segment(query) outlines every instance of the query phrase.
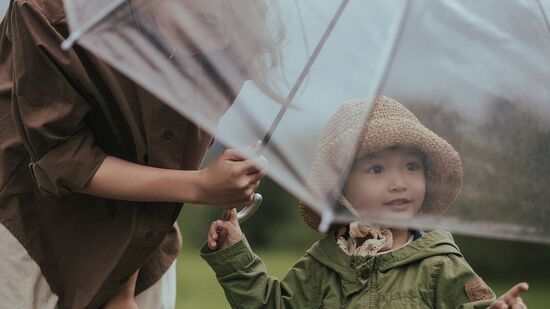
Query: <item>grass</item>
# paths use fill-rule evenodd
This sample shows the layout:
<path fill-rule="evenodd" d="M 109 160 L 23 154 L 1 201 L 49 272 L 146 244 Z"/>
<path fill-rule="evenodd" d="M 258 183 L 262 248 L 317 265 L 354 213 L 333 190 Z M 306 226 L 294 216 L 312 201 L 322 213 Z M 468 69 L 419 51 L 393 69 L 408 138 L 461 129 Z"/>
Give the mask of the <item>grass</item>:
<path fill-rule="evenodd" d="M 189 248 L 182 253 L 178 259 L 178 283 L 177 308 L 214 308 L 218 309 L 229 308 L 222 290 L 216 280 L 214 273 L 200 257 L 197 250 L 193 251 Z M 303 254 L 302 252 L 287 252 L 271 250 L 269 251 L 258 252 L 258 254 L 264 261 L 271 275 L 280 278 L 282 278 L 286 272 Z M 548 307 L 550 296 L 550 280 L 542 281 L 530 282 L 530 291 L 524 294 L 524 300 L 530 309 L 543 309 Z M 483 278 L 494 290 L 499 296 L 516 283 L 513 280 L 499 279 L 493 278 Z"/>

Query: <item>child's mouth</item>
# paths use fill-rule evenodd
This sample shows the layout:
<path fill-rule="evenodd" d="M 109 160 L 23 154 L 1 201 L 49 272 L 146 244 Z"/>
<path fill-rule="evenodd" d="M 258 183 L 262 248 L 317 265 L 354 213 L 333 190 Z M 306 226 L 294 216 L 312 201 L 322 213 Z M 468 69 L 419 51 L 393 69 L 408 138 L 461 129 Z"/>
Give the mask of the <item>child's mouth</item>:
<path fill-rule="evenodd" d="M 401 211 L 408 209 L 411 204 L 412 204 L 412 200 L 409 198 L 397 198 L 383 203 L 386 207 L 390 207 L 392 210 Z"/>

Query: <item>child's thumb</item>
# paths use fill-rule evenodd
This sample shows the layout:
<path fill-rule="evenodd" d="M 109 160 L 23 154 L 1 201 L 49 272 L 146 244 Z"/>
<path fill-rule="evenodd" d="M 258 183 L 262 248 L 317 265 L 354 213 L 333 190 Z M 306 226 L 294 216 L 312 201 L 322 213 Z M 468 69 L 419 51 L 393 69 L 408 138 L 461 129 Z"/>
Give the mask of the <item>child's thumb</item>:
<path fill-rule="evenodd" d="M 237 225 L 239 224 L 238 219 L 238 214 L 236 208 L 233 208 L 231 211 L 230 217 L 229 220 L 233 225 Z"/>

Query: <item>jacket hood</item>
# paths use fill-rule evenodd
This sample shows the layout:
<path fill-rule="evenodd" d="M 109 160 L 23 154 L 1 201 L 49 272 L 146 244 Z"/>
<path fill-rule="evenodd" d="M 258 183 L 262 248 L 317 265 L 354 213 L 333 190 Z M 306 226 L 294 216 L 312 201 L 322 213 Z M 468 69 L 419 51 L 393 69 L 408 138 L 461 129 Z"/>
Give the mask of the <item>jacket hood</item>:
<path fill-rule="evenodd" d="M 366 279 L 362 279 L 361 273 L 366 270 L 384 272 L 394 268 L 417 262 L 434 256 L 447 255 L 455 255 L 462 256 L 450 233 L 445 231 L 433 231 L 424 234 L 422 237 L 399 249 L 388 253 L 375 256 L 364 257 L 360 256 L 349 256 L 340 249 L 336 243 L 336 238 L 334 234 L 330 233 L 316 243 L 308 251 L 309 256 L 310 255 L 321 264 L 337 273 L 342 282 L 343 287 L 345 294 L 350 294 L 362 288 Z"/>

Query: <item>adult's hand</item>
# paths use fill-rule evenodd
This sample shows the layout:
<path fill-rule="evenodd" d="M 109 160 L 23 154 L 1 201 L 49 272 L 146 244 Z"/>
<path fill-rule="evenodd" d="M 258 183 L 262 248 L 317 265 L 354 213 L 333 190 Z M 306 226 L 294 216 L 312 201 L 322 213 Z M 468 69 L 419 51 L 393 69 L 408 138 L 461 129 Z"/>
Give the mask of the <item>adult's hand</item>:
<path fill-rule="evenodd" d="M 208 167 L 199 172 L 199 191 L 198 202 L 217 206 L 221 208 L 235 208 L 252 202 L 255 190 L 258 186 L 261 178 L 266 175 L 266 171 L 255 162 L 251 160 L 248 160 L 236 151 L 231 149 L 225 151 L 219 158 Z"/>

